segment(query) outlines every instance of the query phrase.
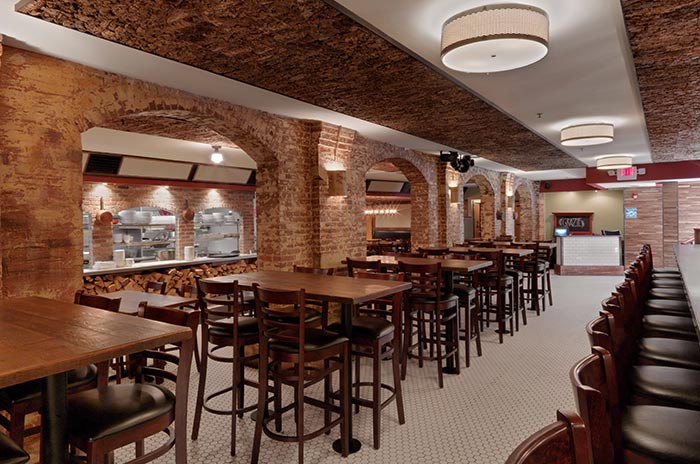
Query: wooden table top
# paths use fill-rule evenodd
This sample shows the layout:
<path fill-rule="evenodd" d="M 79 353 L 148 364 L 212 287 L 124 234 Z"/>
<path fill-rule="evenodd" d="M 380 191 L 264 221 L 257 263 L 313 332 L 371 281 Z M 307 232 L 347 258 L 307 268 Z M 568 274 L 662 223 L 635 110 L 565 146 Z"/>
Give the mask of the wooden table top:
<path fill-rule="evenodd" d="M 539 245 L 540 248 L 548 248 L 553 249 L 557 247 L 557 244 L 554 242 L 540 242 Z M 530 242 L 527 241 L 523 242 L 513 242 L 513 244 L 522 245 L 534 245 L 537 243 L 535 242 Z"/>
<path fill-rule="evenodd" d="M 138 313 L 139 304 L 144 301 L 153 306 L 170 307 L 178 307 L 193 304 L 197 302 L 197 298 L 189 297 L 182 297 L 174 295 L 163 295 L 158 293 L 154 293 L 135 291 L 122 290 L 122 291 L 100 294 L 102 296 L 112 299 L 121 298 L 119 313 L 134 315 Z"/>
<path fill-rule="evenodd" d="M 305 289 L 307 297 L 320 300 L 348 304 L 358 304 L 391 295 L 411 288 L 411 283 L 405 282 L 386 281 L 371 279 L 358 279 L 342 276 L 331 276 L 306 273 L 299 273 L 280 271 L 260 271 L 256 272 L 237 274 L 204 279 L 208 281 L 228 282 L 237 281 L 244 290 L 251 290 L 254 283 L 268 288 L 288 290 Z"/>
<path fill-rule="evenodd" d="M 694 321 L 696 331 L 700 338 L 700 273 L 697 272 L 700 267 L 700 245 L 682 245 L 676 244 L 674 248 L 679 269 L 681 273 Z"/>
<path fill-rule="evenodd" d="M 124 355 L 187 339 L 193 335 L 191 329 L 84 306 L 38 297 L 0 299 L 0 388 L 56 374 L 93 363 L 101 362 Z"/>
<path fill-rule="evenodd" d="M 471 246 L 467 247 L 451 247 L 449 252 L 458 254 L 461 253 L 484 253 L 496 251 L 502 251 L 504 255 L 517 256 L 525 256 L 533 253 L 535 251 L 531 249 L 519 248 L 498 248 L 478 247 L 474 247 Z"/>
<path fill-rule="evenodd" d="M 401 261 L 410 264 L 427 264 L 440 263 L 443 270 L 459 272 L 471 272 L 491 266 L 494 262 L 486 260 L 445 259 L 433 258 L 421 258 L 401 257 L 382 255 L 371 255 L 366 258 L 367 261 L 380 261 L 385 266 L 394 268 L 398 267 L 398 262 Z"/>

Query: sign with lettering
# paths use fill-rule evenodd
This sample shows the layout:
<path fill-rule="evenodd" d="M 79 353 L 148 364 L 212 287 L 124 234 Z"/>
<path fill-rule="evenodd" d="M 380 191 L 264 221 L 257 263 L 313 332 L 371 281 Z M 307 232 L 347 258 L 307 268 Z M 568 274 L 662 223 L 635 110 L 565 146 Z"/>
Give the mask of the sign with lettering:
<path fill-rule="evenodd" d="M 592 234 L 592 220 L 593 212 L 577 212 L 565 213 L 561 213 L 553 213 L 554 217 L 554 227 L 565 227 L 569 229 L 569 234 L 576 235 L 588 235 Z"/>

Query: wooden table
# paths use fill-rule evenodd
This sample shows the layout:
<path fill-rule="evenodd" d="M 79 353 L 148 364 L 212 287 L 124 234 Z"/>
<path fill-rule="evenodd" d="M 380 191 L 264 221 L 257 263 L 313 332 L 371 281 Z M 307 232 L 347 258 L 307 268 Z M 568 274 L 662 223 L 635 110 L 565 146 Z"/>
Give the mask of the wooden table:
<path fill-rule="evenodd" d="M 697 269 L 700 269 L 700 245 L 682 245 L 676 244 L 674 247 L 676 258 L 683 281 L 698 337 L 700 338 L 700 274 Z"/>
<path fill-rule="evenodd" d="M 485 247 L 477 247 L 469 246 L 467 247 L 451 247 L 450 250 L 451 253 L 459 254 L 480 253 L 487 253 L 495 251 L 502 251 L 504 255 L 516 257 L 520 257 L 532 254 L 535 250 L 523 248 L 503 248 L 497 247 L 493 248 Z"/>
<path fill-rule="evenodd" d="M 443 270 L 453 272 L 466 272 L 468 273 L 491 266 L 494 262 L 486 260 L 447 259 L 433 258 L 423 258 L 401 257 L 382 255 L 371 255 L 366 258 L 367 261 L 380 261 L 383 267 L 394 269 L 398 267 L 398 262 L 401 261 L 410 264 L 429 264 L 440 263 Z M 358 260 L 362 260 L 360 257 Z"/>
<path fill-rule="evenodd" d="M 155 293 L 123 290 L 99 295 L 112 299 L 121 298 L 121 302 L 119 312 L 125 314 L 134 315 L 138 314 L 139 304 L 146 301 L 149 305 L 165 307 L 179 307 L 187 305 L 191 305 L 197 302 L 197 298 L 187 297 L 183 297 L 172 295 L 163 295 L 159 293 Z"/>
<path fill-rule="evenodd" d="M 215 282 L 229 282 L 238 281 L 238 285 L 245 290 L 251 290 L 254 282 L 263 287 L 285 290 L 297 290 L 303 288 L 309 299 L 340 303 L 342 307 L 341 315 L 344 334 L 350 339 L 352 335 L 352 318 L 353 306 L 411 289 L 411 283 L 407 282 L 387 281 L 371 279 L 358 279 L 341 276 L 333 276 L 277 271 L 261 271 L 257 272 L 228 275 L 216 277 L 204 280 Z M 352 436 L 352 412 L 349 419 L 349 430 L 351 445 L 351 453 L 358 451 L 362 444 Z M 348 376 L 348 382 L 345 386 L 346 401 L 351 402 L 352 378 L 352 368 Z M 333 444 L 334 451 L 341 452 L 340 440 L 336 440 Z"/>
<path fill-rule="evenodd" d="M 37 297 L 0 299 L 0 388 L 40 378 L 45 378 L 43 389 L 42 435 L 42 451 L 41 462 L 47 464 L 67 463 L 66 414 L 66 371 L 89 364 L 104 362 L 117 357 L 134 353 L 166 344 L 182 341 L 192 336 L 192 329 L 143 319 L 139 319 L 99 309 Z"/>

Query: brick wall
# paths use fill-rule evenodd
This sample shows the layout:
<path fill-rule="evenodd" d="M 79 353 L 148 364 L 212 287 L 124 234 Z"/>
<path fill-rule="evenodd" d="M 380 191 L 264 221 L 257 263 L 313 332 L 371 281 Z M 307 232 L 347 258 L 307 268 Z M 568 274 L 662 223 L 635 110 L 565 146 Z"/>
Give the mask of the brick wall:
<path fill-rule="evenodd" d="M 662 183 L 662 203 L 663 237 L 663 261 L 659 260 L 654 262 L 656 266 L 676 266 L 674 251 L 674 247 L 678 242 L 679 236 L 678 183 L 672 182 Z"/>
<path fill-rule="evenodd" d="M 700 228 L 700 184 L 697 183 L 693 184 L 678 184 L 678 208 L 681 213 L 679 216 L 678 230 L 679 240 L 683 241 L 694 236 L 694 228 Z"/>
<path fill-rule="evenodd" d="M 624 207 L 637 207 L 637 219 L 624 219 L 625 241 L 625 259 L 624 264 L 628 264 L 636 258 L 642 245 L 647 243 L 651 244 L 654 255 L 655 265 L 660 266 L 663 261 L 663 232 L 662 189 L 658 187 L 649 187 L 651 188 L 625 189 L 624 194 Z M 636 194 L 638 198 L 632 198 Z"/>
<path fill-rule="evenodd" d="M 122 210 L 142 206 L 156 207 L 175 213 L 177 220 L 177 229 L 176 258 L 183 259 L 183 247 L 194 245 L 194 223 L 183 220 L 180 215 L 187 202 L 193 211 L 201 211 L 208 208 L 228 208 L 241 214 L 242 220 L 239 247 L 243 254 L 254 248 L 254 233 L 253 202 L 256 192 L 224 189 L 206 189 L 186 188 L 139 185 L 107 184 L 86 182 L 83 187 L 83 196 L 82 209 L 93 218 L 93 252 L 96 260 L 108 260 L 112 258 L 113 241 L 112 236 L 112 227 L 94 222 L 95 215 L 99 209 L 99 200 L 103 197 L 105 208 L 115 214 Z"/>

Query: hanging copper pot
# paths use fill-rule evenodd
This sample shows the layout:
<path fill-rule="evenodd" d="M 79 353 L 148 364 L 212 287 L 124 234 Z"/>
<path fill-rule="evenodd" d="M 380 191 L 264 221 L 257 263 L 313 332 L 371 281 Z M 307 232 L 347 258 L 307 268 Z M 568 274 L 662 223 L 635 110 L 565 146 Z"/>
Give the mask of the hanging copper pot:
<path fill-rule="evenodd" d="M 113 217 L 112 213 L 104 209 L 103 199 L 101 196 L 100 201 L 100 209 L 96 215 L 96 222 L 100 224 L 107 225 L 111 225 Z"/>
<path fill-rule="evenodd" d="M 194 210 L 189 207 L 189 204 L 187 200 L 186 201 L 185 208 L 183 209 L 181 213 L 181 217 L 187 222 L 189 222 L 193 221 L 195 214 Z"/>

